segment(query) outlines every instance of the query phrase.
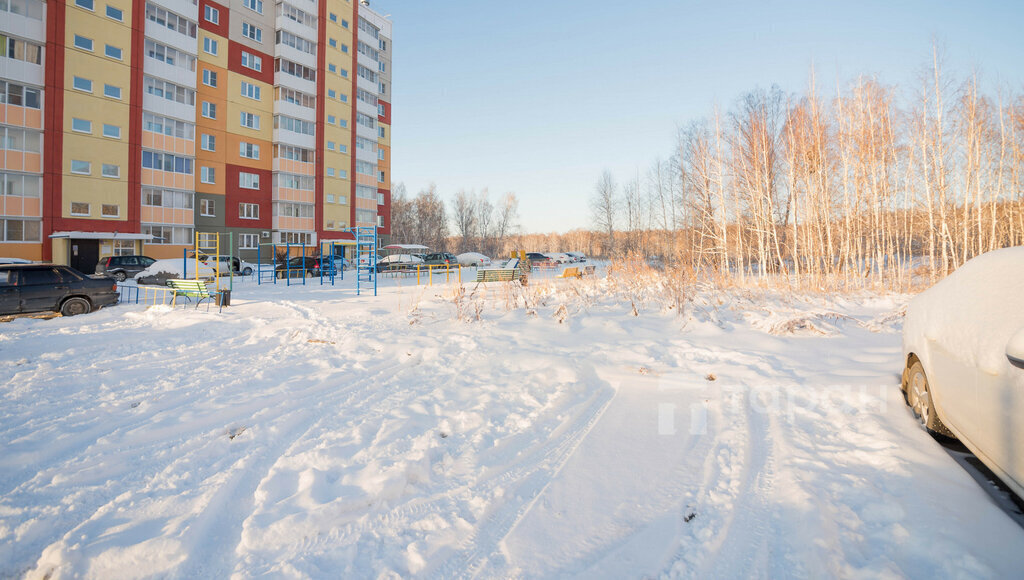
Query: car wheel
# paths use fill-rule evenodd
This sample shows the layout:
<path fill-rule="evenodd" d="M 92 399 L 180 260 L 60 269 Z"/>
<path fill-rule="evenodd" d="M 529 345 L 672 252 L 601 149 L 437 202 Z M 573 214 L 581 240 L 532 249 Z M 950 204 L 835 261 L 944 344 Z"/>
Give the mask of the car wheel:
<path fill-rule="evenodd" d="M 905 395 L 908 404 L 921 424 L 929 431 L 949 436 L 953 435 L 938 418 L 933 400 L 930 391 L 928 380 L 920 361 L 916 361 L 909 369 Z"/>
<path fill-rule="evenodd" d="M 60 312 L 63 316 L 70 316 L 89 313 L 92 309 L 91 303 L 87 299 L 80 297 L 73 297 L 68 299 L 61 305 Z"/>
<path fill-rule="evenodd" d="M 121 282 L 125 281 L 127 277 L 126 273 L 122 271 L 121 271 L 114 273 L 112 276 L 116 281 Z"/>
<path fill-rule="evenodd" d="M 248 276 L 252 274 L 253 272 L 252 268 L 250 267 L 246 267 L 242 272 L 243 275 Z"/>

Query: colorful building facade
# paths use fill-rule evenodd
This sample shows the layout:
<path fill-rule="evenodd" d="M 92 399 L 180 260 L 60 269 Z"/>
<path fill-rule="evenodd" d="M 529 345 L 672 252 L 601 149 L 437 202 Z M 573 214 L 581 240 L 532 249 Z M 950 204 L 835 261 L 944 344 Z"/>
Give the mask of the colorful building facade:
<path fill-rule="evenodd" d="M 375 224 L 383 237 L 390 233 L 391 22 L 362 3 L 351 0 L 291 0 L 265 4 L 262 0 L 8 0 L 0 8 L 0 257 L 51 260 L 91 272 L 102 256 L 143 253 L 155 258 L 177 257 L 190 247 L 195 231 L 229 234 L 238 255 L 251 260 L 261 245 L 292 243 L 316 244 L 320 240 L 344 238 L 344 229 Z"/>

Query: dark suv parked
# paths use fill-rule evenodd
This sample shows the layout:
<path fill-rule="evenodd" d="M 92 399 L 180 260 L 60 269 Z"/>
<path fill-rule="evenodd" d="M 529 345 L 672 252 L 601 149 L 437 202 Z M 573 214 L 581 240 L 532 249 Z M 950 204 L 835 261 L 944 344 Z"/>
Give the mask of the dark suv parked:
<path fill-rule="evenodd" d="M 12 265 L 0 265 L 0 315 L 47 311 L 54 311 L 66 316 L 87 313 L 104 306 L 116 304 L 119 298 L 114 279 L 107 277 L 90 277 L 68 266 L 48 264 Z"/>
<path fill-rule="evenodd" d="M 278 264 L 275 268 L 275 276 L 280 279 L 309 276 L 314 277 L 320 276 L 320 262 L 318 258 L 314 257 L 304 257 L 300 256 L 291 258 L 285 263 Z"/>
<path fill-rule="evenodd" d="M 131 255 L 127 256 L 113 256 L 102 259 L 98 264 L 96 268 L 96 274 L 110 276 L 119 281 L 123 281 L 129 277 L 133 277 L 138 273 L 148 268 L 155 260 L 146 256 L 136 255 Z"/>
<path fill-rule="evenodd" d="M 451 267 L 458 265 L 458 261 L 455 255 L 445 252 L 441 252 L 424 255 L 424 265 L 431 266 L 437 266 L 441 265 Z"/>

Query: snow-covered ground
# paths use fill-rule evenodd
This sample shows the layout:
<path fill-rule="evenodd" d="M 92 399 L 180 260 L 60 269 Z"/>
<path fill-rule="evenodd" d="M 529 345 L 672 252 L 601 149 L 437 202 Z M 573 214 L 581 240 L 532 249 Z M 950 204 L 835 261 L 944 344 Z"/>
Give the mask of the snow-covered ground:
<path fill-rule="evenodd" d="M 916 425 L 899 394 L 901 297 L 788 298 L 772 293 L 703 290 L 692 302 L 678 302 L 681 290 L 669 281 L 550 280 L 519 291 L 506 283 L 418 286 L 408 279 L 384 279 L 378 297 L 353 295 L 351 276 L 336 287 L 265 285 L 236 280 L 230 308 L 197 309 L 118 305 L 87 316 L 49 320 L 19 319 L 0 327 L 0 577 L 62 578 L 429 577 L 1016 577 L 1021 569 L 1024 533 L 950 456 Z"/>

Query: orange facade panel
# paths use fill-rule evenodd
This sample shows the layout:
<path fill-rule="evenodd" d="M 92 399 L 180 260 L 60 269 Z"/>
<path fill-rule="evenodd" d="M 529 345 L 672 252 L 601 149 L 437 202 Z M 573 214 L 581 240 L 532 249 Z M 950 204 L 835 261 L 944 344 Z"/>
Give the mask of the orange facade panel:
<path fill-rule="evenodd" d="M 378 188 L 378 182 L 376 178 L 372 176 L 369 176 L 358 173 L 356 173 L 356 184 L 370 186 L 374 188 Z"/>
<path fill-rule="evenodd" d="M 227 143 L 227 147 L 225 151 L 226 159 L 226 163 L 246 167 L 268 171 L 272 171 L 272 142 L 261 140 L 235 134 L 230 132 L 225 135 Z M 259 160 L 241 156 L 240 143 L 244 143 L 248 146 L 253 146 L 258 147 L 259 153 Z"/>
<path fill-rule="evenodd" d="M 367 209 L 376 211 L 378 206 L 377 200 L 373 199 L 367 199 L 356 197 L 355 202 L 356 208 L 361 209 Z"/>
<path fill-rule="evenodd" d="M 194 140 L 189 140 L 177 137 L 169 136 L 149 131 L 142 131 L 142 146 L 146 148 L 159 150 L 187 156 L 194 156 L 196 149 Z"/>
<path fill-rule="evenodd" d="M 147 223 L 174 224 L 187 225 L 191 226 L 194 222 L 194 214 L 193 210 L 188 209 L 142 206 L 141 211 L 141 221 Z"/>
<path fill-rule="evenodd" d="M 273 229 L 309 231 L 315 229 L 315 218 L 285 217 L 276 215 L 273 219 Z"/>
<path fill-rule="evenodd" d="M 0 152 L 0 169 L 26 172 L 39 173 L 42 171 L 42 154 L 36 153 L 4 150 Z"/>
<path fill-rule="evenodd" d="M 195 181 L 194 176 L 178 173 L 142 168 L 142 185 L 147 185 L 177 189 L 194 190 Z"/>
<path fill-rule="evenodd" d="M 157 259 L 182 259 L 184 250 L 191 249 L 191 246 L 164 244 L 146 244 L 144 251 L 145 255 Z"/>
<path fill-rule="evenodd" d="M 5 257 L 18 258 L 33 261 L 42 261 L 42 243 L 4 243 L 0 242 L 0 255 Z"/>
<path fill-rule="evenodd" d="M 225 185 L 227 177 L 227 172 L 226 165 L 222 162 L 197 158 L 196 165 L 196 172 L 201 175 L 204 167 L 212 170 L 214 183 L 204 183 L 201 179 L 195 180 L 195 191 L 198 193 L 224 195 L 226 190 Z"/>
<path fill-rule="evenodd" d="M 0 104 L 0 124 L 38 129 L 42 129 L 42 115 L 41 110 L 14 105 L 4 104 Z"/>
<path fill-rule="evenodd" d="M 314 203 L 315 199 L 315 191 L 293 189 L 289 188 L 277 187 L 273 193 L 273 200 L 278 201 L 284 201 L 308 203 Z"/>
<path fill-rule="evenodd" d="M 288 159 L 279 158 L 274 160 L 273 170 L 289 173 L 312 176 L 315 175 L 315 164 Z"/>
<path fill-rule="evenodd" d="M 0 215 L 15 217 L 41 217 L 41 199 L 37 198 L 14 196 L 0 196 Z"/>

